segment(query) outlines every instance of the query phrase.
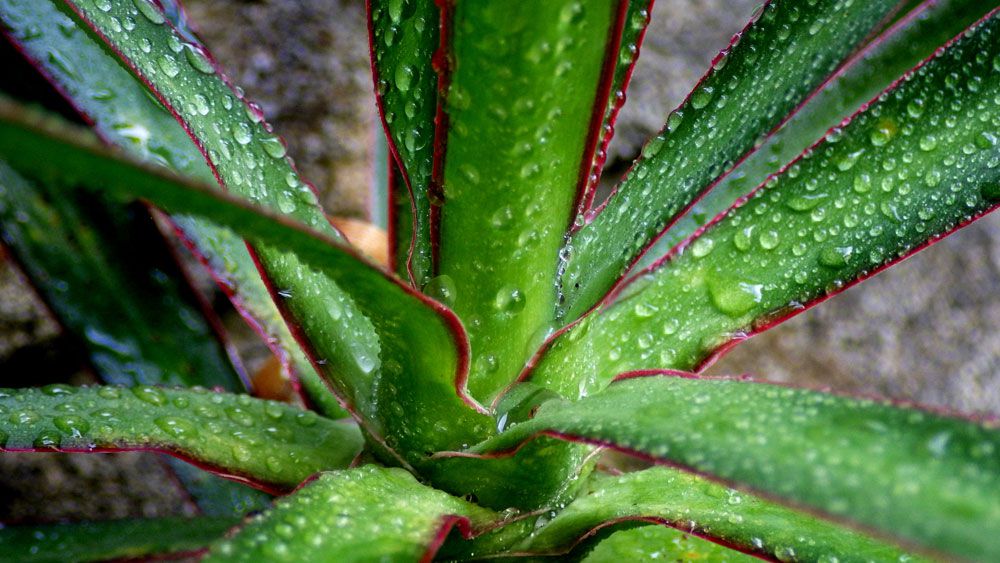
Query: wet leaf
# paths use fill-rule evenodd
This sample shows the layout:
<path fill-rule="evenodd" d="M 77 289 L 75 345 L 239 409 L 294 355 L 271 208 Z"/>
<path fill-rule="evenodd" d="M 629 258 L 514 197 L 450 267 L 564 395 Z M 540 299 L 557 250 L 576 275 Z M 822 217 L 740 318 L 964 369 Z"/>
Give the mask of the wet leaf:
<path fill-rule="evenodd" d="M 734 201 L 762 183 L 772 174 L 799 155 L 832 128 L 879 94 L 901 75 L 933 54 L 935 50 L 994 8 L 991 4 L 977 0 L 945 0 L 940 2 L 927 2 L 870 43 L 863 51 L 853 56 L 835 76 L 799 108 L 786 123 L 701 199 L 659 239 L 643 258 L 640 267 L 651 264 L 709 220 L 727 209 Z"/>
<path fill-rule="evenodd" d="M 449 86 L 444 108 L 448 126 L 443 155 L 443 190 L 438 225 L 438 276 L 423 290 L 453 308 L 465 322 L 476 356 L 470 377 L 470 392 L 485 402 L 511 382 L 548 331 L 555 302 L 554 286 L 559 250 L 587 176 L 611 84 L 601 83 L 606 57 L 613 66 L 616 53 L 604 51 L 626 6 L 614 0 L 500 0 L 455 3 L 448 12 L 451 34 L 448 44 Z"/>
<path fill-rule="evenodd" d="M 50 563 L 102 561 L 134 559 L 156 556 L 191 554 L 200 551 L 225 534 L 230 528 L 239 523 L 239 519 L 202 517 L 194 518 L 166 517 L 146 520 L 120 520 L 32 526 L 7 526 L 0 529 L 0 556 L 5 560 L 26 563 Z"/>
<path fill-rule="evenodd" d="M 0 435 L 3 451 L 38 451 L 99 452 L 133 450 L 159 451 L 192 461 L 224 476 L 266 488 L 290 489 L 317 471 L 346 467 L 360 450 L 361 437 L 355 425 L 336 422 L 282 403 L 196 389 L 169 389 L 151 386 L 77 388 L 61 385 L 0 392 Z"/>
<path fill-rule="evenodd" d="M 682 562 L 712 561 L 721 563 L 730 562 L 752 562 L 758 559 L 672 528 L 646 525 L 641 527 L 613 532 L 607 538 L 602 540 L 581 559 L 585 563 L 592 563 L 655 560 L 663 558 L 670 561 Z"/>
<path fill-rule="evenodd" d="M 373 0 L 367 4 L 376 98 L 388 137 L 391 141 L 391 151 L 400 164 L 391 192 L 396 221 L 400 223 L 394 228 L 395 270 L 400 277 L 411 280 L 419 289 L 434 275 L 433 254 L 431 245 L 429 192 L 433 168 L 436 130 L 434 121 L 438 106 L 438 75 L 433 66 L 433 55 L 440 45 L 440 11 L 433 0 Z"/>
<path fill-rule="evenodd" d="M 536 416 L 472 450 L 479 453 L 506 451 L 541 433 L 570 439 L 609 445 L 703 473 L 796 505 L 801 505 L 950 555 L 977 560 L 994 559 L 1000 554 L 1000 433 L 994 426 L 897 406 L 885 401 L 846 398 L 818 392 L 737 380 L 661 376 L 628 378 L 576 403 L 552 402 L 544 404 Z"/>
<path fill-rule="evenodd" d="M 768 2 L 755 15 L 755 19 L 713 63 L 713 67 L 688 98 L 668 119 L 664 130 L 644 146 L 642 155 L 600 212 L 574 234 L 569 244 L 572 248 L 561 281 L 560 317 L 572 322 L 602 298 L 653 239 L 710 184 L 754 147 L 759 138 L 775 127 L 844 60 L 895 5 L 895 0 L 848 2 L 840 0 L 821 0 L 804 5 L 784 2 Z"/>
<path fill-rule="evenodd" d="M 52 1 L 26 2 L 0 0 L 0 15 L 20 49 L 93 123 L 94 128 L 103 140 L 144 161 L 161 164 L 179 173 L 209 183 L 215 182 L 212 171 L 184 129 L 164 107 L 150 97 L 146 89 L 92 36 Z M 273 302 L 242 239 L 230 231 L 192 217 L 174 216 L 174 220 L 236 305 L 302 383 L 312 403 L 325 414 L 338 418 L 346 415 L 304 356 Z M 179 5 L 168 3 L 166 15 L 174 24 L 181 24 Z"/>
<path fill-rule="evenodd" d="M 447 443 L 461 443 L 478 430 L 473 402 L 461 396 L 464 390 L 466 347 L 460 325 L 448 311 L 428 305 L 380 271 L 358 261 L 352 252 L 339 253 L 351 263 L 349 280 L 343 271 L 331 276 L 314 272 L 281 244 L 254 246 L 273 295 L 313 362 L 345 403 L 360 414 L 366 431 L 412 460 Z M 326 219 L 310 186 L 302 181 L 289 160 L 284 145 L 264 123 L 259 109 L 249 104 L 212 69 L 204 65 L 203 53 L 186 44 L 155 10 L 148 13 L 149 1 L 115 4 L 96 4 L 76 0 L 68 2 L 81 19 L 104 38 L 177 116 L 205 150 L 214 171 L 228 190 L 280 212 L 336 241 L 344 240 Z M 438 420 L 465 421 L 442 433 Z M 116 24 L 126 17 L 136 22 L 132 30 Z M 357 277 L 359 267 L 366 271 L 362 277 L 376 285 L 371 287 Z M 384 458 L 394 458 L 393 452 L 381 451 Z M 200 106 L 198 95 L 207 103 Z"/>
<path fill-rule="evenodd" d="M 996 41 L 1000 19 L 993 17 L 964 34 L 955 44 L 915 71 L 849 123 L 839 128 L 675 255 L 627 283 L 615 303 L 559 338 L 535 372 L 534 380 L 574 397 L 603 386 L 611 374 L 629 370 L 660 368 L 693 369 L 709 361 L 717 351 L 779 321 L 910 254 L 994 208 L 1000 183 L 1000 148 L 996 131 L 1000 113 L 1000 41 Z"/>
<path fill-rule="evenodd" d="M 275 509 L 250 521 L 232 538 L 217 543 L 206 558 L 207 562 L 289 560 L 322 562 L 430 560 L 453 526 L 466 531 L 489 523 L 497 518 L 497 514 L 420 484 L 406 471 L 368 466 L 361 468 L 323 474 L 291 495 L 277 502 Z"/>
<path fill-rule="evenodd" d="M 865 560 L 870 561 L 915 560 L 896 547 L 802 512 L 798 512 L 756 496 L 735 490 L 698 476 L 667 467 L 656 467 L 618 476 L 597 476 L 585 492 L 512 551 L 532 553 L 557 553 L 571 546 L 593 530 L 618 523 L 641 521 L 659 522 L 702 537 L 707 537 L 731 547 L 781 561 Z M 669 547 L 671 543 L 664 542 L 661 547 Z"/>
<path fill-rule="evenodd" d="M 370 312 L 382 335 L 381 354 L 395 360 L 374 374 L 374 358 L 368 372 L 378 377 L 377 396 L 368 399 L 381 408 L 362 411 L 368 424 L 377 429 L 389 429 L 384 435 L 416 464 L 430 452 L 447 448 L 449 444 L 471 443 L 469 436 L 487 436 L 493 429 L 492 420 L 474 409 L 483 409 L 462 394 L 465 350 L 437 344 L 450 341 L 462 330 L 456 318 L 448 310 L 416 293 L 389 273 L 369 263 L 352 248 L 285 217 L 278 216 L 212 188 L 179 178 L 108 153 L 82 133 L 5 103 L 0 103 L 0 155 L 18 170 L 71 185 L 99 186 L 102 192 L 128 199 L 143 198 L 171 212 L 193 214 L 236 231 L 257 245 L 269 245 L 294 262 L 299 270 L 321 274 L 351 289 L 363 311 Z M 324 325 L 315 319 L 318 324 L 321 337 L 336 330 L 336 326 Z M 453 426 L 443 428 L 438 421 L 447 419 Z M 424 410 L 426 405 L 433 405 L 433 417 Z"/>

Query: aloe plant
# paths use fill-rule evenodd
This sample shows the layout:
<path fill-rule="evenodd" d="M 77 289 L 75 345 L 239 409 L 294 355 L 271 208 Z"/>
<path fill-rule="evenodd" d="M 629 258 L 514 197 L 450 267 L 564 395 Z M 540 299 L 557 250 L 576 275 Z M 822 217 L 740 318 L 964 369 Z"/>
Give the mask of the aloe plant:
<path fill-rule="evenodd" d="M 90 130 L 0 97 L 0 216 L 5 241 L 68 331 L 78 334 L 104 386 L 0 390 L 0 447 L 5 451 L 97 452 L 143 450 L 166 453 L 203 515 L 190 518 L 0 528 L 0 551 L 5 559 L 51 560 L 194 555 L 210 560 L 404 560 L 565 557 L 593 561 L 648 558 L 814 560 L 998 559 L 1000 552 L 1000 437 L 996 422 L 907 404 L 698 373 L 730 347 L 878 272 L 991 211 L 1000 199 L 1000 19 L 994 1 L 775 0 L 760 7 L 607 197 L 598 197 L 597 181 L 652 9 L 652 0 L 368 0 L 367 5 L 374 89 L 388 146 L 386 183 L 378 185 L 388 217 L 389 266 L 373 263 L 334 228 L 256 105 L 225 77 L 174 0 L 0 0 L 5 35 L 92 126 Z M 258 398 L 217 327 L 169 259 L 134 243 L 136 228 L 150 234 L 150 212 L 194 252 L 277 356 L 301 397 L 286 403 Z"/>

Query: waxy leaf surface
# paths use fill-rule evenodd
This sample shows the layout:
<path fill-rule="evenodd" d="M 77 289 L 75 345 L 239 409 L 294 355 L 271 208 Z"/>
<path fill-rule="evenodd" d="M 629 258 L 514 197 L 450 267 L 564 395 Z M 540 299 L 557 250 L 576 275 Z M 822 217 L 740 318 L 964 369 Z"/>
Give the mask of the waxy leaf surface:
<path fill-rule="evenodd" d="M 353 252 L 341 253 L 351 266 L 331 277 L 307 269 L 298 257 L 277 244 L 254 247 L 273 294 L 279 298 L 280 307 L 294 325 L 293 331 L 310 353 L 313 362 L 346 403 L 358 412 L 368 432 L 412 459 L 445 444 L 466 442 L 476 429 L 476 414 L 469 400 L 461 397 L 467 351 L 460 325 L 450 312 L 423 301 L 383 272 L 358 259 Z M 185 44 L 147 0 L 118 4 L 80 0 L 67 2 L 140 75 L 202 145 L 221 183 L 236 193 L 281 212 L 335 240 L 343 240 L 326 219 L 310 186 L 303 182 L 292 167 L 282 141 L 271 134 L 257 109 L 247 104 L 205 63 L 203 52 Z M 437 420 L 464 421 L 450 425 L 451 432 L 441 432 Z M 136 23 L 132 30 L 115 24 L 128 16 Z"/>
<path fill-rule="evenodd" d="M 996 5 L 978 0 L 943 0 L 926 2 L 870 43 L 864 50 L 853 56 L 833 78 L 796 110 L 789 120 L 703 197 L 659 239 L 643 258 L 639 266 L 649 265 L 693 233 L 708 221 L 728 208 L 734 201 L 762 183 L 772 174 L 799 155 L 832 128 L 874 98 L 900 76 L 933 54 L 935 50 L 993 9 Z"/>
<path fill-rule="evenodd" d="M 433 253 L 431 244 L 429 192 L 434 162 L 435 118 L 438 107 L 438 75 L 433 66 L 433 56 L 439 47 L 441 16 L 434 0 L 368 0 L 368 12 L 373 74 L 376 96 L 393 157 L 398 161 L 400 176 L 395 179 L 390 194 L 396 222 L 392 230 L 395 262 L 393 266 L 400 277 L 411 280 L 419 289 L 433 276 Z"/>
<path fill-rule="evenodd" d="M 0 528 L 0 559 L 23 563 L 52 563 L 124 560 L 192 554 L 206 548 L 238 523 L 240 519 L 203 517 L 195 518 L 165 517 L 145 520 L 122 520 L 31 526 L 13 526 Z"/>
<path fill-rule="evenodd" d="M 1000 433 L 995 426 L 898 407 L 884 401 L 855 399 L 774 385 L 727 379 L 697 379 L 675 376 L 647 376 L 620 380 L 603 391 L 574 403 L 553 402 L 543 405 L 534 419 L 520 424 L 472 450 L 479 453 L 506 451 L 539 434 L 608 445 L 712 476 L 793 504 L 807 507 L 940 552 L 975 560 L 995 559 L 1000 553 Z"/>
<path fill-rule="evenodd" d="M 648 525 L 636 528 L 616 531 L 601 541 L 580 560 L 585 563 L 614 563 L 624 561 L 636 561 L 664 559 L 681 562 L 706 560 L 719 563 L 738 562 L 750 562 L 758 560 L 741 552 L 733 550 L 672 528 Z"/>
<path fill-rule="evenodd" d="M 131 450 L 153 450 L 181 457 L 229 477 L 264 487 L 288 490 L 318 471 L 346 467 L 360 450 L 361 438 L 356 426 L 332 421 L 283 403 L 194 389 L 168 389 L 152 386 L 79 388 L 56 385 L 38 389 L 0 390 L 0 435 L 3 451 L 46 451 L 91 452 Z"/>
<path fill-rule="evenodd" d="M 667 467 L 656 467 L 618 476 L 596 476 L 585 492 L 512 551 L 530 553 L 558 553 L 595 529 L 609 524 L 639 520 L 658 522 L 724 543 L 735 548 L 776 560 L 824 561 L 834 559 L 879 561 L 914 560 L 898 548 L 828 522 L 752 495 L 732 489 L 698 476 Z"/>
<path fill-rule="evenodd" d="M 439 350 L 426 344 L 449 339 L 461 328 L 448 310 L 414 292 L 389 273 L 369 263 L 351 247 L 293 221 L 204 185 L 196 184 L 108 153 L 83 133 L 52 121 L 46 122 L 16 106 L 0 103 L 0 156 L 17 169 L 72 185 L 99 186 L 99 190 L 127 199 L 146 199 L 170 212 L 196 215 L 238 232 L 256 244 L 276 248 L 306 272 L 317 272 L 354 289 L 364 309 L 378 312 L 377 320 L 384 332 L 395 331 L 397 337 L 381 341 L 382 351 L 388 358 L 403 358 L 383 365 L 377 399 L 382 406 L 365 421 L 390 429 L 394 442 L 416 463 L 432 452 L 473 436 L 487 436 L 492 428 L 492 420 L 472 408 L 483 408 L 460 396 L 464 357 L 449 346 Z M 438 420 L 448 420 L 457 425 L 452 432 L 442 432 Z M 433 417 L 419 408 L 423 405 L 434 405 Z M 332 332 L 336 327 L 324 326 L 323 331 Z"/>
<path fill-rule="evenodd" d="M 480 401 L 488 401 L 513 380 L 549 329 L 556 296 L 554 287 L 560 248 L 588 173 L 607 101 L 610 80 L 601 79 L 607 62 L 612 72 L 617 52 L 613 51 L 624 6 L 616 0 L 499 0 L 488 2 L 459 2 L 449 7 L 450 39 L 448 43 L 449 85 L 444 109 L 448 127 L 443 157 L 443 194 L 437 222 L 438 275 L 424 291 L 451 306 L 466 323 L 475 357 L 470 378 L 470 390 Z"/>
<path fill-rule="evenodd" d="M 250 521 L 232 538 L 217 543 L 206 558 L 206 562 L 292 560 L 336 563 L 359 561 L 429 561 L 454 524 L 466 530 L 487 524 L 499 517 L 494 513 L 421 484 L 405 471 L 367 466 L 338 472 L 322 474 L 293 494 L 277 502 L 273 510 Z"/>
<path fill-rule="evenodd" d="M 992 17 L 972 28 L 936 57 L 921 66 L 843 127 L 836 128 L 822 141 L 662 264 L 652 266 L 624 286 L 616 302 L 558 338 L 535 373 L 535 380 L 574 397 L 603 386 L 616 372 L 657 368 L 695 369 L 728 343 L 738 341 L 867 276 L 993 209 L 1000 197 L 1000 18 Z"/>
<path fill-rule="evenodd" d="M 185 130 L 165 108 L 150 97 L 144 85 L 138 81 L 91 35 L 53 1 L 26 2 L 0 0 L 0 14 L 9 36 L 25 54 L 93 124 L 94 128 L 103 140 L 121 148 L 135 158 L 163 165 L 186 176 L 210 183 L 216 182 L 212 171 Z M 301 351 L 272 300 L 242 239 L 230 231 L 192 217 L 174 216 L 173 220 L 236 305 L 301 382 L 312 404 L 326 415 L 342 418 L 345 414 Z M 167 3 L 165 15 L 182 31 L 187 29 L 178 5 Z"/>
<path fill-rule="evenodd" d="M 786 115 L 814 90 L 858 45 L 896 4 L 894 0 L 847 2 L 840 0 L 820 0 L 808 3 L 768 2 L 756 15 L 754 23 L 737 36 L 732 45 L 715 59 L 714 66 L 685 102 L 669 116 L 665 129 L 643 147 L 642 155 L 604 207 L 573 235 L 564 254 L 568 259 L 561 281 L 560 316 L 571 322 L 598 302 L 673 218 L 684 209 L 717 178 L 752 149 L 759 138 L 780 124 Z"/>

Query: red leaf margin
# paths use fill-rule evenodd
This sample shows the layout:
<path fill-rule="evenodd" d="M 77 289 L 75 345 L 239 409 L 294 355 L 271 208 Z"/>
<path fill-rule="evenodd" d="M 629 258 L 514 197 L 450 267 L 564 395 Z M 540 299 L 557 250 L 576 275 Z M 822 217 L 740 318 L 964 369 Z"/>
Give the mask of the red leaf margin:
<path fill-rule="evenodd" d="M 773 178 L 782 174 L 825 140 L 825 134 L 797 157 L 769 176 L 756 187 L 671 249 L 654 263 L 631 275 L 626 274 L 594 305 L 579 317 L 549 336 L 529 360 L 516 380 L 504 391 L 500 393 L 494 405 L 516 384 L 530 379 L 533 371 L 556 340 L 585 320 L 611 304 L 632 283 L 667 263 L 733 210 L 741 206 L 760 190 Z M 972 223 L 1000 207 L 999 203 L 959 223 L 955 227 L 932 238 L 831 292 L 826 293 L 797 307 L 783 309 L 761 317 L 761 322 L 753 324 L 750 331 L 741 332 L 722 343 L 695 367 L 694 371 L 700 373 L 709 367 L 731 349 L 751 337 L 776 326 L 898 263 Z M 935 6 L 941 0 L 925 0 L 866 46 L 849 58 L 776 127 L 767 136 L 772 136 L 828 85 L 855 64 L 861 64 L 868 54 L 888 38 Z M 828 131 L 843 127 L 864 111 L 886 93 L 892 90 L 914 72 L 935 58 L 966 33 L 963 31 L 940 47 L 935 52 L 898 78 L 877 95 Z M 639 253 L 629 268 L 635 265 L 642 257 L 680 218 L 757 149 L 753 149 L 742 157 L 732 168 L 724 173 L 683 210 Z M 969 30 L 999 13 L 998 8 L 970 25 Z M 728 48 L 719 54 L 713 62 L 723 56 Z M 741 36 L 742 32 L 735 35 L 734 42 Z M 711 69 L 701 81 L 711 74 Z M 599 213 L 603 206 L 593 212 Z"/>

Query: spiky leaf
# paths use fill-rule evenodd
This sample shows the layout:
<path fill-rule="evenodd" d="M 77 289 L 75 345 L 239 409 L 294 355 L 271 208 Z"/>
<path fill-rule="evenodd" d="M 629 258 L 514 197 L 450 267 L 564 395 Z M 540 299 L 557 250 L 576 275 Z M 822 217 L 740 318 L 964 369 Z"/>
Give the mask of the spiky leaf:
<path fill-rule="evenodd" d="M 46 123 L 16 107 L 0 103 L 0 155 L 20 170 L 73 185 L 98 186 L 101 190 L 127 199 L 144 198 L 175 213 L 194 214 L 234 230 L 258 245 L 267 245 L 307 269 L 349 287 L 364 310 L 373 312 L 381 333 L 389 336 L 381 341 L 381 354 L 391 359 L 378 374 L 378 396 L 366 398 L 382 408 L 363 411 L 370 426 L 391 429 L 395 446 L 418 463 L 425 455 L 469 436 L 488 436 L 493 422 L 472 408 L 483 409 L 464 395 L 465 349 L 437 344 L 451 341 L 462 329 L 451 312 L 417 293 L 387 272 L 369 263 L 350 247 L 306 227 L 218 191 L 115 156 L 97 146 L 83 134 L 53 122 Z M 443 433 L 437 420 L 448 420 L 456 426 Z M 333 332 L 337 327 L 323 324 L 320 336 Z M 427 416 L 428 405 L 433 405 L 433 416 Z M 342 308 L 326 314 L 346 314 Z"/>
<path fill-rule="evenodd" d="M 434 158 L 436 128 L 434 121 L 438 106 L 438 75 L 433 67 L 433 57 L 440 45 L 441 14 L 434 0 L 414 0 L 407 2 L 371 0 L 367 3 L 373 74 L 377 100 L 399 176 L 395 178 L 391 193 L 397 223 L 392 230 L 396 238 L 390 243 L 396 248 L 394 268 L 399 275 L 421 288 L 433 275 L 433 253 L 431 245 L 429 192 Z"/>
<path fill-rule="evenodd" d="M 92 36 L 52 1 L 24 2 L 0 0 L 0 17 L 21 50 L 71 101 L 91 121 L 102 139 L 125 150 L 129 154 L 142 160 L 162 164 L 179 173 L 207 182 L 215 182 L 212 171 L 184 129 L 164 107 L 149 97 L 147 90 Z M 230 231 L 191 217 L 175 216 L 174 220 L 238 307 L 303 385 L 312 403 L 325 414 L 335 417 L 346 416 L 302 353 L 272 300 L 242 239 Z M 167 3 L 165 16 L 183 31 L 187 29 L 179 5 Z M 194 42 L 189 49 L 201 49 Z"/>
<path fill-rule="evenodd" d="M 361 468 L 323 474 L 290 496 L 278 501 L 274 510 L 252 520 L 232 538 L 216 543 L 205 561 L 265 561 L 278 559 L 321 562 L 429 560 L 455 524 L 468 532 L 472 527 L 480 527 L 496 519 L 495 513 L 420 484 L 403 470 L 366 466 Z"/>
<path fill-rule="evenodd" d="M 128 560 L 171 555 L 175 557 L 200 551 L 225 534 L 228 529 L 240 522 L 236 518 L 192 518 L 166 517 L 146 520 L 125 520 L 30 526 L 13 526 L 0 528 L 0 559 L 25 563 L 50 563 Z"/>
<path fill-rule="evenodd" d="M 561 281 L 562 301 L 560 314 L 570 322 L 599 301 L 661 230 L 705 189 L 752 148 L 757 140 L 776 126 L 845 59 L 894 6 L 896 0 L 880 0 L 857 3 L 840 0 L 821 0 L 809 3 L 767 2 L 755 15 L 755 19 L 715 61 L 713 67 L 681 107 L 672 113 L 663 132 L 644 146 L 643 154 L 601 211 L 571 237 L 568 263 Z"/>
<path fill-rule="evenodd" d="M 318 471 L 348 466 L 361 447 L 361 438 L 354 424 L 339 423 L 282 403 L 195 389 L 168 389 L 151 386 L 77 388 L 56 385 L 38 389 L 0 390 L 0 435 L 3 451 L 49 451 L 90 452 L 136 450 L 159 451 L 190 460 L 225 476 L 280 490 L 291 488 Z"/>
<path fill-rule="evenodd" d="M 542 406 L 536 417 L 473 449 L 480 453 L 510 450 L 525 440 L 540 434 L 609 445 L 681 466 L 886 533 L 926 547 L 970 559 L 986 560 L 1000 556 L 1000 433 L 994 426 L 897 406 L 885 401 L 851 399 L 818 392 L 737 380 L 657 376 L 628 378 L 576 403 L 552 402 Z"/>
<path fill-rule="evenodd" d="M 476 357 L 470 379 L 470 392 L 485 402 L 510 383 L 548 330 L 555 301 L 554 286 L 559 249 L 589 171 L 606 105 L 626 4 L 615 0 L 499 0 L 488 2 L 459 2 L 449 6 L 447 20 L 451 30 L 448 39 L 449 88 L 444 108 L 448 131 L 442 150 L 443 175 L 438 177 L 441 203 L 437 239 L 439 259 L 435 290 L 465 320 Z M 443 296 L 437 286 L 449 289 Z"/>
<path fill-rule="evenodd" d="M 1000 196 L 1000 102 L 1000 19 L 994 16 L 968 30 L 951 46 L 913 72 L 847 124 L 839 128 L 673 256 L 643 272 L 624 287 L 616 302 L 558 339 L 537 370 L 535 379 L 574 396 L 604 385 L 613 373 L 636 369 L 662 368 L 695 369 L 731 341 L 738 341 L 781 320 L 908 255 L 994 208 Z"/>
<path fill-rule="evenodd" d="M 785 124 L 704 196 L 668 230 L 644 256 L 640 266 L 649 265 L 718 214 L 726 210 L 734 201 L 765 181 L 767 177 L 795 158 L 829 130 L 875 97 L 901 75 L 931 55 L 938 48 L 995 7 L 989 3 L 978 0 L 945 0 L 938 2 L 925 2 L 883 33 L 857 54 L 827 83 L 798 108 Z"/>
<path fill-rule="evenodd" d="M 659 522 L 691 533 L 710 538 L 741 550 L 774 559 L 812 561 L 853 558 L 872 561 L 906 560 L 909 556 L 895 547 L 807 514 L 801 513 L 758 497 L 735 490 L 698 476 L 671 468 L 656 467 L 618 476 L 597 476 L 584 493 L 512 551 L 531 553 L 559 553 L 592 531 L 618 522 L 639 521 Z"/>

